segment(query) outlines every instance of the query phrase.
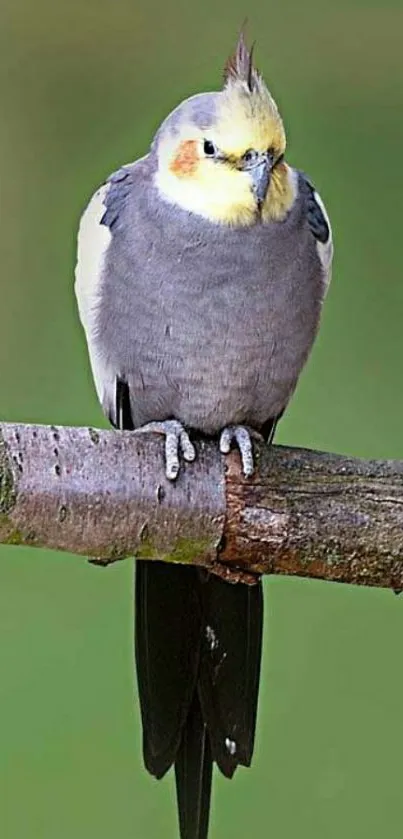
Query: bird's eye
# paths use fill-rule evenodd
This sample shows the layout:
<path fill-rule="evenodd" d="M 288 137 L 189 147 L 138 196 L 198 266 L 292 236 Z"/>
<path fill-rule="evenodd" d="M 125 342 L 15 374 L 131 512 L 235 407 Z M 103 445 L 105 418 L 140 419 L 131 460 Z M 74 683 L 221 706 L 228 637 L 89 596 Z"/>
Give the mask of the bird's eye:
<path fill-rule="evenodd" d="M 244 154 L 242 160 L 243 158 L 244 163 L 248 164 L 252 163 L 256 160 L 257 156 L 257 152 L 256 151 L 252 149 L 248 149 Z"/>
<path fill-rule="evenodd" d="M 217 152 L 215 145 L 212 142 L 208 140 L 204 140 L 203 149 L 205 155 L 209 157 L 215 157 Z"/>

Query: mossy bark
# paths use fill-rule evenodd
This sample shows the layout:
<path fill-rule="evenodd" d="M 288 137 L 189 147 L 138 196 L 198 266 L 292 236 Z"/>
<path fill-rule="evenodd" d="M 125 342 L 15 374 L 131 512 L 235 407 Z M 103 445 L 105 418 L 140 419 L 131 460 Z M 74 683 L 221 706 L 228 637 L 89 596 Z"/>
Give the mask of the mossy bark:
<path fill-rule="evenodd" d="M 197 462 L 184 465 L 175 484 L 165 480 L 162 441 L 156 437 L 88 429 L 0 424 L 0 542 L 54 548 L 91 557 L 102 565 L 127 556 L 204 565 L 228 580 L 253 582 L 258 574 L 287 574 L 403 589 L 403 461 L 367 461 L 311 451 L 260 446 L 256 450 L 256 472 L 250 480 L 243 479 L 237 452 L 221 457 L 215 443 L 197 442 Z"/>
<path fill-rule="evenodd" d="M 16 501 L 16 489 L 13 471 L 11 465 L 11 461 L 3 435 L 0 430 L 0 515 L 6 518 L 13 508 Z"/>

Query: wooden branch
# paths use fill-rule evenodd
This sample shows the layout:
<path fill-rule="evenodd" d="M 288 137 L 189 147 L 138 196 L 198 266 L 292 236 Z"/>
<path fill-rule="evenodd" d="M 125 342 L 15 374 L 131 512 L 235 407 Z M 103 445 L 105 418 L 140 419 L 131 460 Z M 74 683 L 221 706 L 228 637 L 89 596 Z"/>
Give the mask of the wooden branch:
<path fill-rule="evenodd" d="M 126 556 L 201 564 L 231 580 L 253 582 L 255 573 L 296 575 L 403 590 L 403 461 L 366 461 L 304 450 L 256 446 L 256 475 L 247 481 L 241 476 L 238 453 L 220 456 L 215 443 L 199 441 L 197 462 L 184 465 L 174 485 L 165 479 L 163 465 L 163 442 L 154 435 L 136 436 L 129 432 L 96 431 L 92 429 L 0 424 L 0 543 L 61 549 L 97 559 L 106 564 Z"/>

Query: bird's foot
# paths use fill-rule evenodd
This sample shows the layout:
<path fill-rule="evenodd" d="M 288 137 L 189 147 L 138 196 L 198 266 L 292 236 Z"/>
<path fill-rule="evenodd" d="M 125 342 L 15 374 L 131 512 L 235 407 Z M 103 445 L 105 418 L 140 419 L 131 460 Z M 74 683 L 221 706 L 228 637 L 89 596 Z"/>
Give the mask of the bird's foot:
<path fill-rule="evenodd" d="M 254 463 L 252 441 L 252 437 L 259 440 L 263 439 L 259 433 L 242 425 L 231 425 L 224 428 L 221 433 L 219 445 L 221 453 L 228 454 L 231 448 L 232 443 L 236 444 L 240 453 L 243 473 L 245 477 L 249 477 L 253 474 L 254 468 Z"/>
<path fill-rule="evenodd" d="M 196 456 L 196 451 L 191 441 L 187 432 L 181 423 L 176 420 L 160 421 L 150 422 L 139 428 L 135 429 L 134 433 L 156 433 L 164 435 L 165 439 L 165 472 L 167 479 L 173 481 L 177 478 L 180 466 L 179 456 L 182 454 L 185 461 L 190 462 L 194 460 Z"/>

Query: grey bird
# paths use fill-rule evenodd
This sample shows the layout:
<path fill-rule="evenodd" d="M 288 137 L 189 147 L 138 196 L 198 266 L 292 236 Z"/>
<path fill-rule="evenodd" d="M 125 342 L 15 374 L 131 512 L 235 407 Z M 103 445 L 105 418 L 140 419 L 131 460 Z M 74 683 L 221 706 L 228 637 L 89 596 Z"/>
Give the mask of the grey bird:
<path fill-rule="evenodd" d="M 98 396 L 107 417 L 116 428 L 164 434 L 167 480 L 177 479 L 181 460 L 191 461 L 197 456 L 193 440 L 197 433 L 217 437 L 222 453 L 237 445 L 246 477 L 253 473 L 252 431 L 271 442 L 276 424 L 287 406 L 317 334 L 322 306 L 330 279 L 333 250 L 330 224 L 323 202 L 305 175 L 285 163 L 285 132 L 279 111 L 241 35 L 233 57 L 226 64 L 223 90 L 194 96 L 181 103 L 161 124 L 145 157 L 116 171 L 93 196 L 80 222 L 75 288 Z M 144 562 L 136 563 L 135 606 L 135 647 L 142 722 L 145 767 L 159 779 L 173 764 L 175 768 L 181 839 L 207 839 L 213 762 L 230 778 L 239 764 L 249 766 L 253 753 L 260 669 L 263 610 L 261 581 L 253 586 L 231 585 L 196 568 Z"/>

